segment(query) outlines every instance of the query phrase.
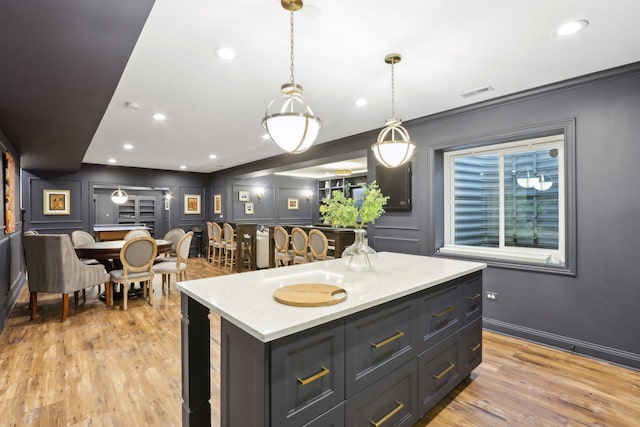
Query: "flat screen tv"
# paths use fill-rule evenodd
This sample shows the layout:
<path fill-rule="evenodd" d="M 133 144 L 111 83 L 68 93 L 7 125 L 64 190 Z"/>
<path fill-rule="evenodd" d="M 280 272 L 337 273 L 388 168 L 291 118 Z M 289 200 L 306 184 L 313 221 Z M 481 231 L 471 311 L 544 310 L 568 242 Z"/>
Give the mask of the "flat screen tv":
<path fill-rule="evenodd" d="M 376 165 L 376 180 L 383 195 L 390 197 L 384 207 L 385 211 L 410 211 L 412 208 L 412 197 L 411 180 L 412 172 L 411 161 L 395 168 L 387 168 L 381 165 Z"/>

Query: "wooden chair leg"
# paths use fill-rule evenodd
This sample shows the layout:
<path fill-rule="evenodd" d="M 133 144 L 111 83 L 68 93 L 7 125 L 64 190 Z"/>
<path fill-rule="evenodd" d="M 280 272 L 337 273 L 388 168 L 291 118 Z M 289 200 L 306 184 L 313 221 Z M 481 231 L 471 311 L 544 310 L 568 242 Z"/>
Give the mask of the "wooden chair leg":
<path fill-rule="evenodd" d="M 127 311 L 128 293 L 129 288 L 129 284 L 128 282 L 122 284 L 123 302 L 123 310 Z"/>
<path fill-rule="evenodd" d="M 110 281 L 105 284 L 105 303 L 107 307 L 109 307 L 113 305 L 113 298 L 112 293 L 113 285 Z"/>
<path fill-rule="evenodd" d="M 29 302 L 31 315 L 30 320 L 34 319 L 37 315 L 37 292 L 30 292 L 30 304 Z"/>
<path fill-rule="evenodd" d="M 79 291 L 74 291 L 74 305 L 77 306 L 78 306 L 78 303 Z"/>
<path fill-rule="evenodd" d="M 83 304 L 86 304 L 86 289 L 83 289 L 82 292 L 83 300 Z"/>
<path fill-rule="evenodd" d="M 64 293 L 66 294 L 62 294 L 62 322 L 63 322 L 67 319 L 69 304 L 69 294 Z"/>

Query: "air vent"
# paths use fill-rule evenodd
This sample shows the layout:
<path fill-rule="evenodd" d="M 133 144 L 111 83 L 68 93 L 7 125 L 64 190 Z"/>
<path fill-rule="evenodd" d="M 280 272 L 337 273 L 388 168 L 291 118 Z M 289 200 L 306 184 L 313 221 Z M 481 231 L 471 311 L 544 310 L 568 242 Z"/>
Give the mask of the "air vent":
<path fill-rule="evenodd" d="M 464 98 L 468 98 L 471 97 L 487 92 L 493 91 L 495 89 L 491 86 L 486 86 L 461 94 L 460 96 Z"/>

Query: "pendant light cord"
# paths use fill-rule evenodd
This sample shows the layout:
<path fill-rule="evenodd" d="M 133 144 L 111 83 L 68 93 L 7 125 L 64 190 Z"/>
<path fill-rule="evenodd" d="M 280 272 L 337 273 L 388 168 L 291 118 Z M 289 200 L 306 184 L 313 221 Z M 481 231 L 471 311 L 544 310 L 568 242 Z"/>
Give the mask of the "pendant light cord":
<path fill-rule="evenodd" d="M 294 79 L 294 19 L 293 2 L 291 5 L 292 10 L 290 16 L 290 62 L 291 60 L 290 69 L 290 76 L 291 84 L 295 86 Z"/>
<path fill-rule="evenodd" d="M 392 110 L 392 119 L 395 119 L 395 97 L 394 70 L 394 66 L 395 62 L 396 61 L 392 60 L 391 65 L 391 86 L 392 98 L 391 102 Z"/>

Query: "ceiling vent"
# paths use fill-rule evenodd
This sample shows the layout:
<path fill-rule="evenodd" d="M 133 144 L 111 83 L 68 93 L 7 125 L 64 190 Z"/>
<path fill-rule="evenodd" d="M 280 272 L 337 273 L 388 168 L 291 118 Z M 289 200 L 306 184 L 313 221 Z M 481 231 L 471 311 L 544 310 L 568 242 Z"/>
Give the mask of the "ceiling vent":
<path fill-rule="evenodd" d="M 460 96 L 466 99 L 483 93 L 489 92 L 494 90 L 495 89 L 491 86 L 486 86 L 464 93 L 463 92 Z"/>

